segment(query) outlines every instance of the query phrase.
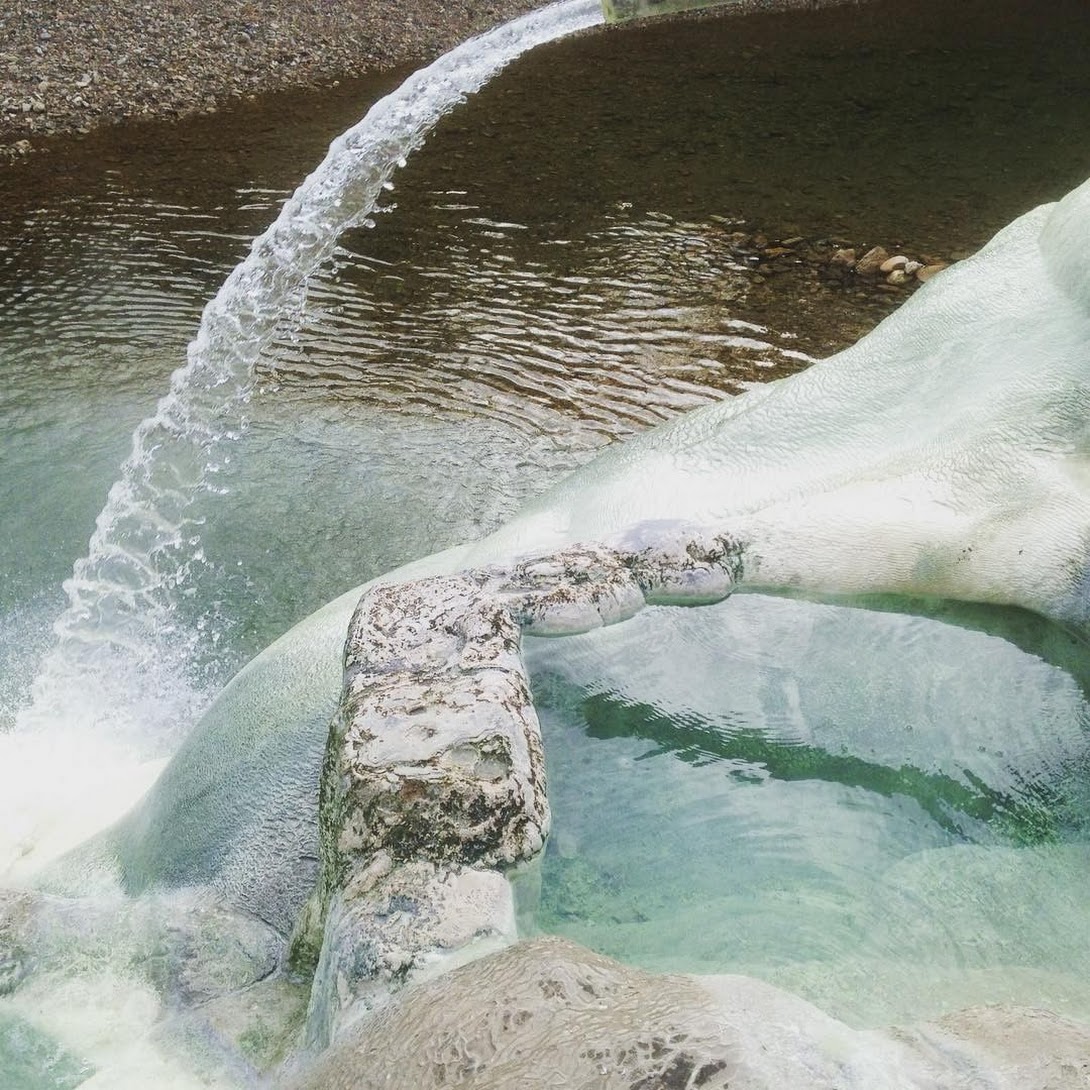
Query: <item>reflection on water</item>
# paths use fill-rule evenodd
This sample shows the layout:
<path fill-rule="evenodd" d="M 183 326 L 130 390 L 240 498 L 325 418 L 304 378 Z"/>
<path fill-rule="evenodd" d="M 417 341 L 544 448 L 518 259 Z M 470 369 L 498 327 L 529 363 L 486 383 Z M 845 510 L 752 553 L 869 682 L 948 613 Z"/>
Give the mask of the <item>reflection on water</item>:
<path fill-rule="evenodd" d="M 487 221 L 464 195 L 432 190 L 420 206 L 387 210 L 375 228 L 349 235 L 313 284 L 299 323 L 265 352 L 242 426 L 224 423 L 231 449 L 196 508 L 180 618 L 202 637 L 197 671 L 213 670 L 200 686 L 214 685 L 320 602 L 415 555 L 479 536 L 512 514 L 520 500 L 590 457 L 602 444 L 759 378 L 797 369 L 808 361 L 799 339 L 733 315 L 749 289 L 751 271 L 738 266 L 717 225 L 677 221 L 667 214 L 608 208 L 582 236 L 560 235 L 551 227 Z M 6 517 L 0 539 L 0 600 L 39 647 L 61 602 L 59 587 L 80 552 L 135 427 L 182 358 L 207 293 L 246 247 L 248 225 L 272 217 L 285 191 L 239 185 L 230 210 L 134 198 L 123 176 L 110 175 L 92 199 L 63 198 L 32 208 L 0 243 L 10 257 L 6 323 L 0 339 L 5 474 L 0 489 Z M 30 676 L 19 639 L 3 646 L 12 693 L 24 693 Z"/>
<path fill-rule="evenodd" d="M 928 618 L 748 595 L 700 611 L 651 610 L 625 625 L 564 641 L 529 641 L 535 695 L 545 734 L 555 828 L 542 865 L 540 903 L 527 905 L 539 928 L 562 933 L 612 955 L 658 969 L 751 973 L 801 992 L 821 1006 L 859 1025 L 918 1019 L 970 1002 L 1013 1001 L 1090 1013 L 1090 956 L 1076 939 L 1090 927 L 1090 721 L 1083 645 L 1041 621 L 995 610 L 953 618 L 985 631 Z"/>
<path fill-rule="evenodd" d="M 432 193 L 423 214 L 397 211 L 372 237 L 366 232 L 345 240 L 334 268 L 311 289 L 305 324 L 291 344 L 281 344 L 268 364 L 280 384 L 370 402 L 410 415 L 458 414 L 491 417 L 524 434 L 567 433 L 567 443 L 597 445 L 748 384 L 756 375 L 794 370 L 808 362 L 787 331 L 777 332 L 731 317 L 749 290 L 749 271 L 739 266 L 713 225 L 675 222 L 671 217 L 611 210 L 585 235 L 574 237 L 541 226 L 484 220 L 463 193 Z"/>

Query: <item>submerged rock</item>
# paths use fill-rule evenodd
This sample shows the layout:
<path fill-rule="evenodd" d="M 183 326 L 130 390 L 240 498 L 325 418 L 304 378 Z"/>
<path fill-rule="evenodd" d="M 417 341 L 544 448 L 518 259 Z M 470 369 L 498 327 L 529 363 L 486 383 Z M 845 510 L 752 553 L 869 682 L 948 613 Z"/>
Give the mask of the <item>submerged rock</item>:
<path fill-rule="evenodd" d="M 998 1007 L 959 1012 L 934 1025 L 889 1033 L 854 1030 L 793 995 L 744 976 L 659 976 L 628 967 L 559 938 L 541 938 L 520 944 L 402 993 L 400 999 L 348 1032 L 304 1074 L 285 1079 L 281 1090 L 436 1090 L 464 1085 L 479 1090 L 540 1090 L 561 1086 L 571 1090 L 662 1090 L 673 1087 L 742 1090 L 852 1090 L 950 1090 L 972 1087 L 1006 1090 L 1075 1090 L 1084 1086 L 1090 1067 L 1090 1029 L 1040 1011 Z"/>
<path fill-rule="evenodd" d="M 882 246 L 875 246 L 866 252 L 856 263 L 855 270 L 859 275 L 868 276 L 876 276 L 882 269 L 884 264 L 889 258 L 888 252 Z"/>

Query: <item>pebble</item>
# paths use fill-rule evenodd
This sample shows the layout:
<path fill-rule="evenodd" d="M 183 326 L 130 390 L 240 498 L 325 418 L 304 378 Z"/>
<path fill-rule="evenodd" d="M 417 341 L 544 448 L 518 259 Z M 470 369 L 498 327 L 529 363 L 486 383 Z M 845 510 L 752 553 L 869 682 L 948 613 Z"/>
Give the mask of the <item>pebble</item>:
<path fill-rule="evenodd" d="M 937 263 L 936 264 L 928 265 L 917 270 L 915 274 L 917 280 L 921 282 L 925 282 L 947 267 L 945 264 Z"/>
<path fill-rule="evenodd" d="M 817 278 L 806 288 L 811 294 L 822 290 L 821 281 L 838 285 L 841 289 L 851 283 L 866 289 L 853 292 L 864 298 L 876 290 L 883 293 L 902 295 L 947 266 L 946 262 L 932 255 L 918 261 L 903 254 L 892 255 L 880 245 L 866 250 L 862 257 L 855 257 L 861 247 L 852 247 L 846 240 L 826 238 L 808 241 L 804 236 L 795 235 L 771 246 L 765 233 L 735 230 L 723 235 L 733 252 L 736 268 L 752 270 L 751 283 L 762 284 L 767 278 L 801 267 Z M 725 226 L 738 226 L 738 221 L 712 215 L 712 220 Z M 854 269 L 859 278 L 846 276 Z"/>
<path fill-rule="evenodd" d="M 866 252 L 856 263 L 855 270 L 859 275 L 868 276 L 875 276 L 882 270 L 883 264 L 889 257 L 888 251 L 880 246 L 875 246 Z"/>

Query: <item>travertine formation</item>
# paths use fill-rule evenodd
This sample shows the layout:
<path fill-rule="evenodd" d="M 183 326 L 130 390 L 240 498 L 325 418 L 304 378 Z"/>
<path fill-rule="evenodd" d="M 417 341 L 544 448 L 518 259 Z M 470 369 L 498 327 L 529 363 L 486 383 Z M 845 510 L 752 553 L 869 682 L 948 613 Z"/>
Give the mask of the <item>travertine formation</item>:
<path fill-rule="evenodd" d="M 513 941 L 514 927 L 510 891 L 500 871 L 539 853 L 549 829 L 542 742 L 521 652 L 521 634 L 566 635 L 627 619 L 649 602 L 694 604 L 722 600 L 742 576 L 743 545 L 725 536 L 695 535 L 622 547 L 578 546 L 515 564 L 374 587 L 365 592 L 352 619 L 345 654 L 345 681 L 341 706 L 332 726 L 322 783 L 320 816 L 323 868 L 320 888 L 297 938 L 297 950 L 321 946 L 308 1034 L 314 1044 L 328 1040 L 345 1010 L 361 998 L 367 1007 L 382 1001 L 389 986 L 486 947 Z M 324 939 L 318 940 L 317 927 L 324 918 Z"/>
<path fill-rule="evenodd" d="M 795 996 L 750 978 L 661 976 L 628 967 L 555 937 L 524 942 L 403 993 L 400 1000 L 349 1031 L 302 1076 L 285 1084 L 293 1090 L 433 1090 L 462 1086 L 488 1090 L 772 1090 L 1083 1090 L 1090 1078 L 1090 1030 L 1044 1012 L 1002 1007 L 974 1009 L 908 1031 L 856 1031 Z"/>

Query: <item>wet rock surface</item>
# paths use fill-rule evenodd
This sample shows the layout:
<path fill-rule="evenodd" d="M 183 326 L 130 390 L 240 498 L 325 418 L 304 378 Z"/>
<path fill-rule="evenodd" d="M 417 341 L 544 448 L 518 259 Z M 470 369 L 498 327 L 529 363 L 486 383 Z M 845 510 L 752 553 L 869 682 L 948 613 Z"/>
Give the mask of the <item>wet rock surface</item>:
<path fill-rule="evenodd" d="M 167 1003 L 192 1007 L 247 988 L 274 975 L 281 965 L 283 942 L 275 932 L 252 917 L 232 912 L 210 896 L 188 892 L 132 901 L 122 898 L 101 902 L 90 899 L 72 899 L 36 893 L 9 894 L 0 900 L 0 995 L 16 992 L 30 972 L 65 973 L 77 951 L 83 965 L 102 971 L 117 967 L 118 951 L 124 950 L 124 968 L 151 985 Z"/>
<path fill-rule="evenodd" d="M 1085 1084 L 1090 1037 L 1085 1027 L 1045 1012 L 1008 1007 L 976 1008 L 909 1031 L 857 1031 L 789 993 L 743 976 L 696 977 L 655 975 L 628 967 L 560 938 L 541 938 L 524 942 L 403 993 L 398 1001 L 349 1031 L 304 1075 L 280 1084 L 293 1090 L 367 1090 L 372 1087 L 425 1089 L 465 1085 L 481 1090 L 562 1086 L 598 1090 L 812 1088 L 844 1087 L 949 1090 L 986 1086 L 995 1090 L 1072 1090 Z"/>
<path fill-rule="evenodd" d="M 308 1043 L 320 1047 L 336 1036 L 340 1024 L 383 1004 L 400 985 L 514 941 L 515 927 L 510 887 L 502 870 L 541 851 L 550 826 L 540 729 L 521 652 L 521 632 L 560 636 L 623 621 L 650 603 L 700 604 L 726 597 L 742 577 L 742 546 L 730 538 L 660 532 L 658 537 L 627 537 L 620 547 L 578 546 L 504 566 L 372 587 L 363 593 L 349 628 L 341 706 L 331 728 L 323 773 L 319 817 L 323 864 L 322 882 L 298 928 L 294 944 L 296 962 L 319 950 L 308 1020 Z"/>
<path fill-rule="evenodd" d="M 726 536 L 688 535 L 676 528 L 661 533 L 662 540 L 633 536 L 619 547 L 577 546 L 514 564 L 370 588 L 361 598 L 348 632 L 342 705 L 330 734 L 320 803 L 325 888 L 343 888 L 358 868 L 369 866 L 376 853 L 387 852 L 397 863 L 426 859 L 439 863 L 509 865 L 536 855 L 550 829 L 540 731 L 521 654 L 521 634 L 568 635 L 626 620 L 649 603 L 701 604 L 725 598 L 742 578 L 744 546 Z"/>

